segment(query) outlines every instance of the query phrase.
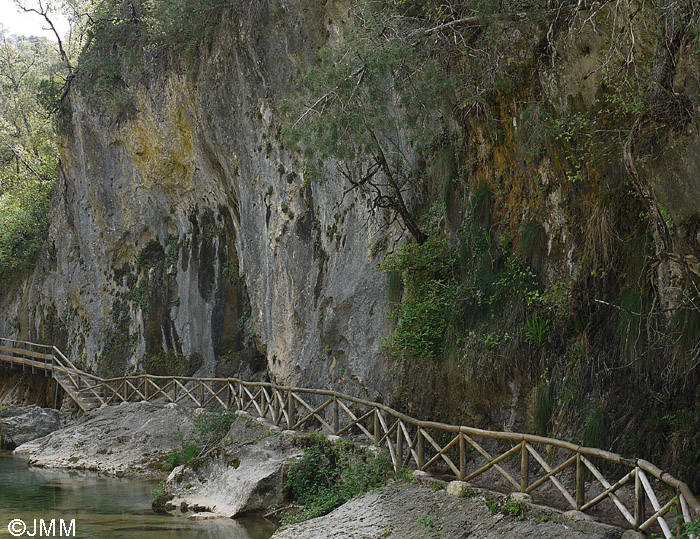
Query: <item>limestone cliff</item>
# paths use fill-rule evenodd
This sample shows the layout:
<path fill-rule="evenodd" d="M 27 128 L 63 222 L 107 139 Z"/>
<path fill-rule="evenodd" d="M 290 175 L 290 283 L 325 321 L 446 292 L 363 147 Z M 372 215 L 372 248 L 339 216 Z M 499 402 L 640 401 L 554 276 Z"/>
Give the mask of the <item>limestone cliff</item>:
<path fill-rule="evenodd" d="M 615 9 L 630 2 L 589 11 L 582 5 L 524 25 L 518 17 L 487 17 L 459 35 L 465 48 L 444 61 L 461 76 L 443 123 L 449 133 L 434 145 L 443 159 L 412 155 L 426 182 L 412 195 L 413 211 L 422 205 L 453 258 L 448 272 L 462 301 L 451 337 L 457 351 L 440 361 L 396 361 L 381 345 L 395 330 L 388 297 L 401 300 L 402 286 L 390 286 L 379 266 L 387 250 L 398 252 L 407 239 L 397 226 L 381 227 L 361 196 L 353 199 L 340 175 L 319 183 L 305 176 L 301 156 L 281 142 L 279 103 L 299 90 L 299 80 L 326 43 L 343 40 L 344 2 L 258 0 L 227 8 L 214 28 L 191 48 L 156 46 L 125 52 L 105 91 L 84 71 L 73 79 L 60 123 L 61 178 L 53 200 L 48 245 L 33 273 L 3 302 L 0 334 L 54 343 L 69 353 L 73 361 L 106 376 L 133 371 L 230 376 L 268 376 L 278 383 L 324 387 L 379 400 L 420 417 L 550 433 L 684 464 L 683 479 L 700 482 L 692 455 L 700 454 L 697 420 L 698 309 L 691 289 L 700 274 L 700 169 L 697 112 L 700 101 L 697 46 L 689 29 L 664 64 L 664 48 L 654 50 L 651 7 L 620 31 Z M 649 114 L 639 112 L 645 102 L 634 92 L 648 87 L 626 74 L 624 92 L 613 85 L 620 72 L 612 70 L 629 51 L 631 61 L 653 64 L 650 74 L 672 65 L 661 99 L 651 90 Z M 641 44 L 614 41 L 631 33 L 647 39 Z M 669 442 L 658 447 L 660 430 Z"/>
<path fill-rule="evenodd" d="M 292 78 L 332 31 L 331 14 L 314 2 L 293 2 L 283 8 L 270 4 L 246 19 L 224 21 L 214 34 L 210 50 L 193 63 L 165 51 L 150 56 L 141 77 L 128 79 L 130 110 L 123 116 L 108 113 L 89 87 L 73 84 L 60 143 L 62 173 L 53 204 L 48 250 L 24 288 L 4 309 L 17 324 L 16 332 L 5 321 L 2 333 L 55 342 L 80 363 L 103 374 L 117 375 L 132 370 L 207 375 L 248 375 L 268 369 L 273 379 L 281 383 L 339 387 L 368 396 L 388 387 L 385 364 L 377 360 L 386 326 L 384 279 L 369 251 L 376 235 L 360 206 L 336 207 L 344 185 L 330 182 L 324 186 L 304 184 L 296 159 L 283 150 L 272 108 L 273 99 L 289 91 Z M 343 223 L 337 236 L 327 236 L 326 226 Z"/>

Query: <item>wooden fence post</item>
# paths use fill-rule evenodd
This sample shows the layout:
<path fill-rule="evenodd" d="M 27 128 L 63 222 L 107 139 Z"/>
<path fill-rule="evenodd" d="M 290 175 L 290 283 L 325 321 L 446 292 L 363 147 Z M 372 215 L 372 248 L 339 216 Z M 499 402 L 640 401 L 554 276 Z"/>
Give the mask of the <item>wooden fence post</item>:
<path fill-rule="evenodd" d="M 424 448 L 422 431 L 420 425 L 417 429 L 417 453 L 418 459 L 417 466 L 419 470 L 423 470 L 424 464 Z"/>
<path fill-rule="evenodd" d="M 645 494 L 639 472 L 641 470 L 637 467 L 635 470 L 635 504 L 634 511 L 635 529 L 639 529 L 646 519 L 645 508 Z"/>
<path fill-rule="evenodd" d="M 294 399 L 292 390 L 288 390 L 287 399 L 287 405 L 288 425 L 288 429 L 292 429 L 295 423 L 294 420 Z"/>
<path fill-rule="evenodd" d="M 373 429 L 374 439 L 374 443 L 378 445 L 381 437 L 380 434 L 380 429 L 379 412 L 377 408 L 375 406 L 374 411 L 374 424 Z"/>
<path fill-rule="evenodd" d="M 525 493 L 527 489 L 529 480 L 529 452 L 527 448 L 527 443 L 524 439 L 521 444 L 521 481 L 520 492 Z"/>
<path fill-rule="evenodd" d="M 459 434 L 459 445 L 460 457 L 459 476 L 459 480 L 463 481 L 466 474 L 466 440 L 463 433 L 461 431 Z"/>
<path fill-rule="evenodd" d="M 585 501 L 585 466 L 582 460 L 581 454 L 577 452 L 576 461 L 576 504 L 578 511 L 584 505 Z"/>
<path fill-rule="evenodd" d="M 143 380 L 144 378 L 144 397 L 147 402 L 148 400 L 148 392 L 149 380 L 148 375 L 144 375 Z"/>
<path fill-rule="evenodd" d="M 398 472 L 403 465 L 403 437 L 401 427 L 401 421 L 399 418 L 397 425 L 396 451 L 396 456 L 397 462 L 395 466 L 395 471 Z"/>
<path fill-rule="evenodd" d="M 52 351 L 52 375 L 55 385 L 54 409 L 57 409 L 58 397 L 59 385 L 58 381 L 55 376 L 56 371 L 55 368 L 56 363 L 55 359 L 55 355 Z"/>
<path fill-rule="evenodd" d="M 266 394 L 263 386 L 261 386 L 260 389 L 261 411 L 261 417 L 266 417 L 268 409 L 267 402 Z"/>
<path fill-rule="evenodd" d="M 339 409 L 338 400 L 336 396 L 334 396 L 333 411 L 333 435 L 337 435 L 339 431 Z"/>

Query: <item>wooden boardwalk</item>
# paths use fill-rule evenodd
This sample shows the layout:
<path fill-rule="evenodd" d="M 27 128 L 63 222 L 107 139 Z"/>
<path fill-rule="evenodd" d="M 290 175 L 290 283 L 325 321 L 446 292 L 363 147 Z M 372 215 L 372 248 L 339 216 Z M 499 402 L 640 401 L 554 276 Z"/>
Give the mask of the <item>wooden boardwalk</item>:
<path fill-rule="evenodd" d="M 549 503 L 584 512 L 595 512 L 604 521 L 614 512 L 635 530 L 660 532 L 666 539 L 673 538 L 679 525 L 700 520 L 700 505 L 686 484 L 645 460 L 625 458 L 617 454 L 546 437 L 510 432 L 500 432 L 417 420 L 383 405 L 327 390 L 287 387 L 261 382 L 249 382 L 233 378 L 228 379 L 141 375 L 102 379 L 78 369 L 56 347 L 0 338 L 0 363 L 52 377 L 86 413 L 96 407 L 137 401 L 184 402 L 199 407 L 215 406 L 253 413 L 269 420 L 275 425 L 290 429 L 318 428 L 330 434 L 358 437 L 386 449 L 396 470 L 406 466 L 448 478 L 465 481 L 486 480 L 493 486 L 501 484 L 511 491 L 544 497 Z M 616 477 L 610 481 L 605 474 Z"/>

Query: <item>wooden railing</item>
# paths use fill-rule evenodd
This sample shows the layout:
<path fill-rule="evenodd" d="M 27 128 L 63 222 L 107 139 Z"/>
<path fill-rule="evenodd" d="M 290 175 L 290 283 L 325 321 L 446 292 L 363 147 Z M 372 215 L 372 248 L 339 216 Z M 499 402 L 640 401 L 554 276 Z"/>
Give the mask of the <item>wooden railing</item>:
<path fill-rule="evenodd" d="M 558 505 L 585 512 L 594 510 L 605 503 L 635 530 L 660 530 L 665 538 L 671 538 L 680 525 L 697 521 L 700 516 L 700 505 L 686 484 L 645 460 L 625 458 L 617 454 L 546 437 L 510 432 L 500 432 L 417 420 L 381 404 L 325 390 L 281 386 L 263 382 L 249 382 L 233 378 L 228 379 L 141 375 L 102 379 L 79 370 L 54 347 L 0 340 L 0 360 L 51 373 L 71 389 L 68 394 L 96 406 L 138 401 L 186 402 L 199 407 L 215 406 L 253 413 L 287 429 L 317 428 L 334 435 L 359 438 L 387 449 L 396 470 L 407 466 L 464 481 L 472 481 L 480 477 L 488 481 L 490 486 L 530 494 L 538 493 L 550 505 Z M 609 475 L 614 473 L 616 480 L 608 480 L 601 468 Z M 668 519 L 668 512 L 676 512 L 672 521 Z M 601 518 L 610 520 L 607 511 Z"/>
<path fill-rule="evenodd" d="M 59 350 L 55 346 L 38 344 L 24 341 L 0 338 L 0 362 L 7 364 L 12 368 L 16 368 L 34 374 L 41 374 L 55 378 L 59 384 L 78 404 L 85 412 L 103 402 L 100 395 L 94 387 L 103 380 L 79 369 Z"/>

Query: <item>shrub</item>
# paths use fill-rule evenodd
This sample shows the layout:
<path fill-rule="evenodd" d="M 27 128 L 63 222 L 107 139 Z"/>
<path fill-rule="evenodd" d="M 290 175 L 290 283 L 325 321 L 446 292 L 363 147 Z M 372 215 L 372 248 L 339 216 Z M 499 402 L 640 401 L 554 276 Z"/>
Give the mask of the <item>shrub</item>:
<path fill-rule="evenodd" d="M 192 431 L 183 441 L 180 448 L 174 449 L 168 456 L 168 460 L 172 468 L 187 463 L 218 444 L 228 432 L 232 424 L 237 420 L 237 416 L 233 410 L 226 410 L 222 408 L 206 412 L 200 415 L 195 418 L 195 425 Z"/>
<path fill-rule="evenodd" d="M 397 359 L 419 359 L 435 361 L 441 359 L 444 348 L 444 340 L 451 304 L 454 294 L 453 268 L 455 255 L 448 245 L 447 238 L 431 237 L 421 245 L 409 243 L 397 254 L 388 257 L 383 265 L 383 269 L 401 276 L 405 287 L 404 301 L 392 304 L 393 314 L 399 322 L 395 333 L 385 344 L 385 348 Z"/>
<path fill-rule="evenodd" d="M 334 443 L 319 437 L 313 436 L 305 439 L 306 448 L 303 457 L 291 466 L 285 486 L 292 499 L 304 508 L 298 512 L 285 518 L 285 522 L 297 522 L 326 514 L 351 499 L 367 491 L 383 486 L 388 478 L 394 474 L 390 456 L 383 452 L 375 454 L 366 450 L 353 446 L 347 442 Z"/>

